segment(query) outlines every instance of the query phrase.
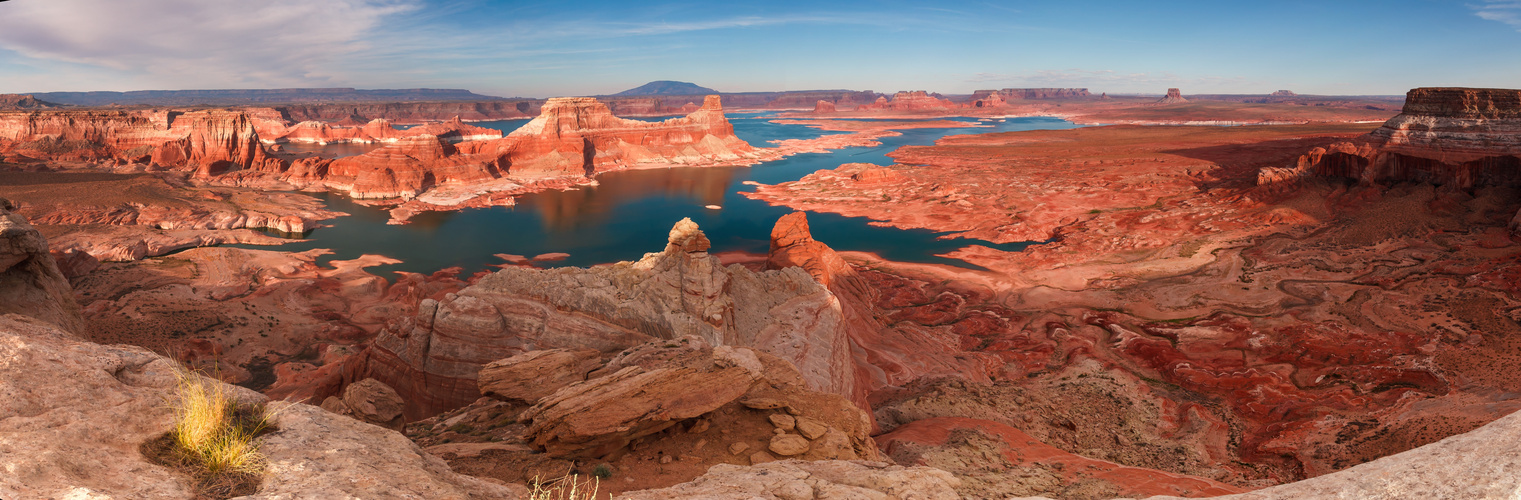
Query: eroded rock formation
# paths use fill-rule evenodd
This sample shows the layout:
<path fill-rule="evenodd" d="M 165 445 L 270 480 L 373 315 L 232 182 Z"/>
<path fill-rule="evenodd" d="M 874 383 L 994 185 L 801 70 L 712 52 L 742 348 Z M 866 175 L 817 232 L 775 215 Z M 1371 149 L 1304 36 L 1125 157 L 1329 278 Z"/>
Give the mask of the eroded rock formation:
<path fill-rule="evenodd" d="M 0 198 L 0 314 L 11 313 L 25 314 L 54 324 L 63 329 L 77 333 L 84 333 L 84 327 L 68 281 L 51 256 L 46 239 L 20 215 L 13 212 L 15 207 L 8 199 Z"/>
<path fill-rule="evenodd" d="M 1448 184 L 1465 189 L 1487 186 L 1521 186 L 1521 89 L 1417 88 L 1408 92 L 1403 112 L 1365 136 L 1311 150 L 1299 158 L 1292 168 L 1264 168 L 1259 175 L 1259 185 L 1292 183 L 1306 176 L 1351 178 L 1366 183 L 1409 181 Z"/>
<path fill-rule="evenodd" d="M 1178 88 L 1169 88 L 1165 96 L 1155 102 L 1159 104 L 1170 104 L 1185 103 L 1189 101 L 1184 98 Z"/>
<path fill-rule="evenodd" d="M 477 375 L 483 365 L 529 351 L 558 348 L 581 348 L 610 353 L 657 338 L 672 339 L 694 334 L 715 346 L 748 346 L 795 363 L 811 389 L 852 397 L 856 395 L 850 348 L 837 298 L 805 271 L 793 268 L 756 273 L 735 264 L 724 268 L 708 251 L 709 241 L 691 220 L 682 220 L 670 231 L 667 248 L 636 261 L 584 269 L 503 269 L 442 300 L 423 300 L 415 316 L 398 322 L 381 333 L 370 353 L 368 373 L 395 388 L 408 400 L 408 416 L 417 418 L 469 403 L 479 397 Z"/>
<path fill-rule="evenodd" d="M 931 95 L 925 91 L 902 91 L 895 94 L 889 102 L 885 97 L 879 98 L 874 103 L 859 105 L 856 110 L 883 110 L 906 111 L 938 110 L 958 107 L 954 102 Z"/>

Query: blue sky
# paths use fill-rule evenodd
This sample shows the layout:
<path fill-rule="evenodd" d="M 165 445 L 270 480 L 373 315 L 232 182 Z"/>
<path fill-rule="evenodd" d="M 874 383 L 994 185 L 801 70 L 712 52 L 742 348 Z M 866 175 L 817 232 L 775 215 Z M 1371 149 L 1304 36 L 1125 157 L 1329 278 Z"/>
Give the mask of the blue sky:
<path fill-rule="evenodd" d="M 1264 93 L 1279 89 L 1318 94 L 1398 94 L 1417 86 L 1521 87 L 1521 0 L 1330 2 L 824 2 L 520 2 L 467 0 L 15 0 L 0 3 L 0 92 L 290 87 L 463 88 L 490 95 L 538 97 L 613 93 L 657 79 L 688 81 L 727 92 L 846 88 L 884 92 L 921 89 L 951 94 L 1006 87 L 1087 87 L 1096 92 L 1157 93 L 1179 86 L 1186 93 Z"/>

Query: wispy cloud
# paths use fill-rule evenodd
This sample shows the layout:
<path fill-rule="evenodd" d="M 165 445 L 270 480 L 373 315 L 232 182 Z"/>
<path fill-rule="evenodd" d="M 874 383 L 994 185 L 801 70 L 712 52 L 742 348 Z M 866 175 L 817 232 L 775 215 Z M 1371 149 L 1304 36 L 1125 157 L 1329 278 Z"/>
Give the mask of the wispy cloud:
<path fill-rule="evenodd" d="M 1467 5 L 1479 17 L 1486 20 L 1501 22 L 1521 31 L 1521 1 L 1509 0 L 1486 0 L 1482 3 Z"/>
<path fill-rule="evenodd" d="M 1210 76 L 1185 77 L 1166 72 L 1159 73 L 1141 72 L 1126 73 L 1112 70 L 1090 70 L 1073 68 L 1062 70 L 1044 70 L 1022 73 L 978 73 L 965 81 L 972 83 L 986 83 L 1035 87 L 1105 87 L 1141 90 L 1152 88 L 1160 89 L 1185 86 L 1209 88 L 1244 85 L 1254 83 L 1241 76 L 1230 77 Z"/>
<path fill-rule="evenodd" d="M 126 2 L 110 0 L 52 0 L 9 3 L 0 22 L 0 46 L 27 57 L 107 68 L 165 88 L 304 85 L 342 80 L 336 68 L 344 59 L 370 48 L 366 40 L 385 17 L 420 9 L 420 0 L 265 0 L 257 3 L 234 0 L 163 0 L 152 2 Z"/>

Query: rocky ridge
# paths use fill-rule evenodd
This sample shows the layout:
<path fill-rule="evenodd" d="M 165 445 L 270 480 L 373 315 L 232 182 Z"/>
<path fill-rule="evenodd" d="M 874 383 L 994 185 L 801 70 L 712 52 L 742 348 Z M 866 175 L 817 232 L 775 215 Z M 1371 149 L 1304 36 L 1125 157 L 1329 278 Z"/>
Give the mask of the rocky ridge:
<path fill-rule="evenodd" d="M 1295 166 L 1264 168 L 1259 174 L 1258 185 L 1291 186 L 1303 177 L 1344 177 L 1367 183 L 1410 181 L 1453 185 L 1466 190 L 1486 186 L 1521 186 L 1521 89 L 1417 88 L 1408 91 L 1404 111 L 1363 137 L 1313 149 L 1298 158 Z"/>

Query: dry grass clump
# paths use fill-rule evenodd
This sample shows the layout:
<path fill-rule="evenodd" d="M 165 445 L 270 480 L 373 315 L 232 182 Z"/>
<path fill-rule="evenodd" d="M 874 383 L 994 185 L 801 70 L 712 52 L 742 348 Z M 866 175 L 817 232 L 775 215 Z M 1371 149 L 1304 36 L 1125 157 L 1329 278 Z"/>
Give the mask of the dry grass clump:
<path fill-rule="evenodd" d="M 178 374 L 177 397 L 171 404 L 175 417 L 173 430 L 163 436 L 144 444 L 143 453 L 155 462 L 180 470 L 191 476 L 200 495 L 213 498 L 229 498 L 253 493 L 258 489 L 266 464 L 255 440 L 259 435 L 272 430 L 271 415 L 263 404 L 239 404 L 225 386 L 187 371 Z"/>
<path fill-rule="evenodd" d="M 577 474 L 568 474 L 562 477 L 542 482 L 537 476 L 529 482 L 531 489 L 528 500 L 596 500 L 600 485 L 600 479 L 594 477 L 583 481 Z"/>

